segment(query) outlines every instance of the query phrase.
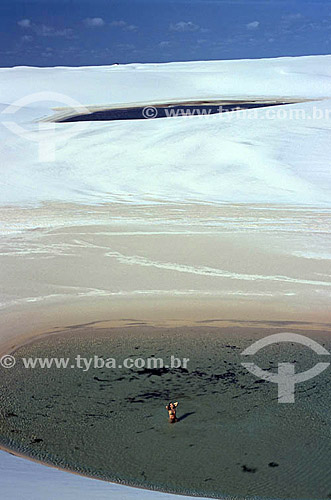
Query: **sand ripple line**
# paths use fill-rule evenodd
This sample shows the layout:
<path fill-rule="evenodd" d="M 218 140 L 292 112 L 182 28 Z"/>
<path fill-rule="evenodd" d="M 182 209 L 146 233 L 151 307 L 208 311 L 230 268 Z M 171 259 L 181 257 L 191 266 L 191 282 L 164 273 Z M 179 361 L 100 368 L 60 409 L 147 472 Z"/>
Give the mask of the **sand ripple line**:
<path fill-rule="evenodd" d="M 105 253 L 105 256 L 116 258 L 120 263 L 130 265 L 138 265 L 146 267 L 152 267 L 185 273 L 207 276 L 249 281 L 272 281 L 292 283 L 300 284 L 325 286 L 327 287 L 331 286 L 331 282 L 310 280 L 288 277 L 290 276 L 273 275 L 275 276 L 252 274 L 237 273 L 206 266 L 193 266 L 168 262 L 153 261 L 143 257 L 137 256 L 126 256 L 118 252 L 113 251 Z"/>
<path fill-rule="evenodd" d="M 195 296 L 199 297 L 204 296 L 220 297 L 233 296 L 246 296 L 248 297 L 257 296 L 261 297 L 288 296 L 296 295 L 296 293 L 290 292 L 284 293 L 280 292 L 276 293 L 262 292 L 247 292 L 239 290 L 237 291 L 223 291 L 192 289 L 185 289 L 181 290 L 175 289 L 164 290 L 156 289 L 139 289 L 128 291 L 125 290 L 115 291 L 103 289 L 78 287 L 72 286 L 57 285 L 57 288 L 65 289 L 69 291 L 62 293 L 56 293 L 45 295 L 25 297 L 0 302 L 0 309 L 4 309 L 21 304 L 31 303 L 35 303 L 54 300 L 67 300 L 68 298 L 101 297 L 124 297 L 122 296 L 131 297 L 144 295 L 159 296 Z"/>

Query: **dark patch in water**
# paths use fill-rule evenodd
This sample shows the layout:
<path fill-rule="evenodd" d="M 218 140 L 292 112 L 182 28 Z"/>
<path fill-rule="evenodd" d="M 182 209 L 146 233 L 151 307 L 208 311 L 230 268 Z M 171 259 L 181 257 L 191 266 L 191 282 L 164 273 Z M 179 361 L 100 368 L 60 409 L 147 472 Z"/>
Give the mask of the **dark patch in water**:
<path fill-rule="evenodd" d="M 43 442 L 43 439 L 39 438 L 35 438 L 30 444 L 34 444 Z"/>
<path fill-rule="evenodd" d="M 101 379 L 96 376 L 94 376 L 93 379 L 100 382 L 111 382 L 110 380 L 106 379 Z"/>
<path fill-rule="evenodd" d="M 243 472 L 254 473 L 257 471 L 257 468 L 247 467 L 249 466 L 244 465 L 240 466 L 242 467 L 242 470 Z"/>
<path fill-rule="evenodd" d="M 136 372 L 139 375 L 146 375 L 149 377 L 153 376 L 151 375 L 161 376 L 165 374 L 167 374 L 171 371 L 167 368 L 166 368 L 162 367 L 164 368 L 154 369 L 145 368 Z"/>

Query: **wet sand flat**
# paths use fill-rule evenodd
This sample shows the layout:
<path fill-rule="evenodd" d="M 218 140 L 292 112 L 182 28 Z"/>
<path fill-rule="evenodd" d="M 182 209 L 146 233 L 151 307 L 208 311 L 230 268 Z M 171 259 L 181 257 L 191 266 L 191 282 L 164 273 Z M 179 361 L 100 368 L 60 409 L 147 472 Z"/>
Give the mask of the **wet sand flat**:
<path fill-rule="evenodd" d="M 70 327 L 57 334 L 49 334 L 17 349 L 14 353 L 18 361 L 13 370 L 1 370 L 1 444 L 17 452 L 59 467 L 90 476 L 131 485 L 180 493 L 220 497 L 228 495 L 242 497 L 326 499 L 331 492 L 330 475 L 331 454 L 329 371 L 297 387 L 295 404 L 278 404 L 276 385 L 257 379 L 242 366 L 241 351 L 260 337 L 284 331 L 284 325 L 273 323 L 264 326 L 241 323 L 228 326 L 197 325 L 193 327 L 157 328 L 131 318 L 123 321 L 123 327 L 105 329 L 104 324 Z M 20 358 L 32 356 L 68 357 L 73 362 L 77 354 L 89 358 L 95 355 L 106 360 L 113 357 L 119 362 L 126 358 L 162 357 L 166 364 L 172 356 L 190 359 L 186 368 L 135 369 L 91 368 L 87 372 L 77 368 L 24 369 Z M 277 345 L 263 349 L 253 360 L 262 368 L 276 371 L 278 362 L 294 362 L 298 372 L 309 368 L 317 362 L 316 355 L 306 348 L 298 345 L 288 344 L 281 347 Z M 330 332 L 327 326 L 291 324 L 291 331 L 310 336 L 330 350 Z M 165 406 L 169 400 L 179 400 L 178 424 L 168 424 Z"/>
<path fill-rule="evenodd" d="M 218 319 L 328 322 L 330 293 L 329 261 L 330 235 L 329 210 L 319 208 L 248 205 L 161 204 L 136 206 L 117 203 L 94 206 L 69 204 L 45 204 L 38 207 L 8 207 L 2 209 L 1 219 L 3 230 L 0 241 L 1 275 L 1 317 L 0 335 L 2 346 L 16 338 L 32 335 L 59 326 L 104 320 L 116 322 L 119 318 L 134 317 L 142 321 L 151 320 L 157 325 L 191 324 L 199 320 Z"/>

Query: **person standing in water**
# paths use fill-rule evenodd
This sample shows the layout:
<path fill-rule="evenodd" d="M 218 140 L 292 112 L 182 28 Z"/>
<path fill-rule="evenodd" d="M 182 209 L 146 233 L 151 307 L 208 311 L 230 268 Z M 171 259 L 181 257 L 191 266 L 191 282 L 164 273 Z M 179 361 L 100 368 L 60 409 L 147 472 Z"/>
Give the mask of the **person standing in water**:
<path fill-rule="evenodd" d="M 178 402 L 172 403 L 173 402 L 169 402 L 169 403 L 166 407 L 167 410 L 169 415 L 169 422 L 171 423 L 175 423 L 178 421 L 176 415 L 176 409 L 178 405 Z"/>

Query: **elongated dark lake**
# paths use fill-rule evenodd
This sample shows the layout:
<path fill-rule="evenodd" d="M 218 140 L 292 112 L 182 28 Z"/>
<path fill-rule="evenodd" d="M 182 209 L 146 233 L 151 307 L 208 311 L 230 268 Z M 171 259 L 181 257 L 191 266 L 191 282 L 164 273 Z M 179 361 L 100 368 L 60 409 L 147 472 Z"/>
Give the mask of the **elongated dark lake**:
<path fill-rule="evenodd" d="M 56 122 L 98 121 L 133 120 L 182 117 L 205 116 L 229 112 L 239 111 L 276 106 L 281 106 L 295 103 L 294 99 L 287 101 L 288 100 L 267 101 L 263 102 L 259 101 L 243 101 L 227 102 L 218 101 L 175 104 L 159 104 L 127 106 L 123 107 L 118 106 L 114 107 L 107 107 L 100 109 L 95 109 L 91 108 L 90 112 L 75 113 L 71 111 L 68 116 L 55 118 Z"/>

